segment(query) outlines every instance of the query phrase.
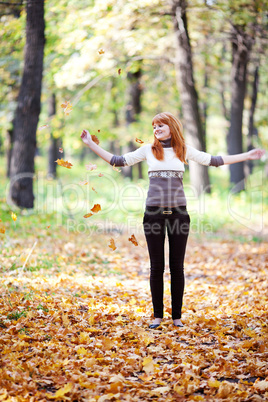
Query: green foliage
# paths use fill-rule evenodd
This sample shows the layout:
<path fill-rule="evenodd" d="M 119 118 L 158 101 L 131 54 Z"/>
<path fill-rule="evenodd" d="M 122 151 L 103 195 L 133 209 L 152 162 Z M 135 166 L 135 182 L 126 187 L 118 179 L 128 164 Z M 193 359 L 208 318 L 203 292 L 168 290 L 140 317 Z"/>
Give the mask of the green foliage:
<path fill-rule="evenodd" d="M 9 314 L 7 316 L 8 319 L 17 321 L 19 318 L 23 316 L 24 317 L 26 317 L 26 312 L 24 311 L 14 311 Z"/>

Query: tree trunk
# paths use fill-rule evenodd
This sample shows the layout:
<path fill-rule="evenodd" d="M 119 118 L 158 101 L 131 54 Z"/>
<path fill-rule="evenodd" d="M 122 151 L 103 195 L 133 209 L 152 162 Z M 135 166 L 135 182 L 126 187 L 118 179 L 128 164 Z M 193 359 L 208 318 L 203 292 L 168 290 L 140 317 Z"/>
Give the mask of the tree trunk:
<path fill-rule="evenodd" d="M 140 82 L 140 78 L 142 74 L 141 68 L 137 70 L 139 71 L 132 73 L 128 72 L 127 77 L 130 83 L 129 90 L 129 101 L 126 108 L 126 122 L 127 126 L 137 121 L 137 118 L 141 111 L 141 98 L 142 90 Z M 134 151 L 138 147 L 135 147 L 135 143 L 133 141 L 129 141 L 127 145 L 123 147 L 123 153 Z M 124 177 L 129 177 L 132 181 L 133 177 L 133 166 L 128 166 L 130 167 L 126 167 L 122 170 Z M 138 165 L 139 178 L 143 178 L 142 177 L 141 161 Z"/>
<path fill-rule="evenodd" d="M 257 137 L 258 132 L 255 126 L 254 125 L 254 115 L 256 106 L 258 90 L 259 80 L 259 65 L 255 68 L 253 86 L 252 91 L 251 106 L 249 116 L 248 134 L 247 143 L 247 150 L 249 151 L 254 148 L 253 145 L 253 136 L 256 135 Z M 251 160 L 247 161 L 247 175 L 252 173 L 253 167 L 253 163 Z"/>
<path fill-rule="evenodd" d="M 26 22 L 26 39 L 23 74 L 14 121 L 14 139 L 11 160 L 10 172 L 11 180 L 9 196 L 16 205 L 23 208 L 33 208 L 34 202 L 33 185 L 34 163 L 34 159 L 36 147 L 36 132 L 40 110 L 40 103 L 43 63 L 43 57 L 45 40 L 44 31 L 45 27 L 44 18 L 44 0 L 28 0 L 26 4 L 27 21 Z"/>
<path fill-rule="evenodd" d="M 241 153 L 243 152 L 242 135 L 242 124 L 246 83 L 247 66 L 252 43 L 251 38 L 238 27 L 232 26 L 232 64 L 231 87 L 231 110 L 230 127 L 227 139 L 228 153 L 231 155 Z M 237 192 L 244 190 L 245 186 L 244 179 L 245 178 L 244 171 L 244 162 L 234 164 L 230 165 L 230 182 L 236 184 L 232 191 Z"/>
<path fill-rule="evenodd" d="M 185 124 L 185 131 L 187 142 L 196 149 L 206 151 L 205 137 L 202 126 L 198 102 L 198 98 L 193 75 L 193 70 L 192 55 L 189 35 L 188 34 L 186 8 L 186 0 L 172 0 L 172 12 L 174 16 L 174 27 L 176 38 L 176 60 L 175 65 L 178 85 L 180 89 L 180 93 L 182 106 L 183 116 Z M 189 161 L 190 171 L 190 181 L 198 196 L 204 191 L 210 193 L 210 186 L 207 166 L 196 164 L 195 162 Z"/>
<path fill-rule="evenodd" d="M 14 126 L 12 122 L 12 128 L 7 131 L 7 143 L 8 141 L 7 148 L 7 172 L 6 174 L 7 178 L 10 178 L 10 171 L 11 159 L 13 144 L 13 138 Z"/>
<path fill-rule="evenodd" d="M 63 154 L 59 152 L 59 146 L 60 148 L 62 143 L 60 138 L 56 138 L 53 136 L 53 132 L 51 132 L 50 135 L 50 144 L 48 152 L 48 173 L 47 175 L 49 179 L 55 179 L 57 176 L 57 165 L 55 162 L 59 157 L 59 159 L 63 158 Z M 48 113 L 50 120 L 56 113 L 56 98 L 55 94 L 52 94 L 48 101 Z"/>

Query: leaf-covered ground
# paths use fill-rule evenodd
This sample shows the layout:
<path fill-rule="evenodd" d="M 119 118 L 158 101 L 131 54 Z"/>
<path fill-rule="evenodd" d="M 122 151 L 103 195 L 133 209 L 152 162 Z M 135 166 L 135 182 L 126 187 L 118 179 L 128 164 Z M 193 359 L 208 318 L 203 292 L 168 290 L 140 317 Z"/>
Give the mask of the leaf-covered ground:
<path fill-rule="evenodd" d="M 112 235 L 103 233 L 89 238 L 83 235 L 63 232 L 51 233 L 49 228 L 39 233 L 38 237 L 4 239 L 1 250 L 1 298 L 0 333 L 1 355 L 0 378 L 0 401 L 111 401 L 218 401 L 222 400 L 243 401 L 268 401 L 268 319 L 267 243 L 241 243 L 233 241 L 189 241 L 185 266 L 186 285 L 182 320 L 185 328 L 174 328 L 171 317 L 168 266 L 165 280 L 165 317 L 160 329 L 150 330 L 148 326 L 152 317 L 152 307 L 149 289 L 148 272 L 149 262 L 143 238 L 137 247 L 129 241 L 127 235 L 117 235 L 115 242 L 117 248 L 114 252 L 107 246 Z"/>

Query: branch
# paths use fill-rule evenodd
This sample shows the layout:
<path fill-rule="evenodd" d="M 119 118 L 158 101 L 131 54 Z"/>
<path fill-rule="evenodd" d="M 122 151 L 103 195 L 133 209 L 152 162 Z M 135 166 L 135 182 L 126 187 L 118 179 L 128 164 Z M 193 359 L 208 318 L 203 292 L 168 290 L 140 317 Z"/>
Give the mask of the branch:
<path fill-rule="evenodd" d="M 5 5 L 18 6 L 22 6 L 23 5 L 23 1 L 22 1 L 19 3 L 15 3 L 5 2 L 1 2 L 0 0 L 0 5 Z"/>

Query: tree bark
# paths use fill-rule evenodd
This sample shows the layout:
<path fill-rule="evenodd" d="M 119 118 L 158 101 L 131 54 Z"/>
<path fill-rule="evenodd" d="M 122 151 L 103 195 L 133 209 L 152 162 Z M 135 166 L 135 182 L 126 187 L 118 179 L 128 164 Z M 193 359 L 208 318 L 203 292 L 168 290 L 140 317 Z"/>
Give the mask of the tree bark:
<path fill-rule="evenodd" d="M 178 86 L 179 86 L 182 106 L 183 116 L 185 124 L 185 132 L 187 143 L 197 149 L 204 151 L 206 150 L 205 136 L 203 131 L 198 102 L 198 95 L 195 86 L 193 71 L 192 54 L 189 35 L 188 34 L 186 8 L 186 0 L 172 0 L 172 12 L 174 16 L 174 27 L 176 38 L 176 59 L 175 63 Z M 189 161 L 191 186 L 193 186 L 198 196 L 203 192 L 210 193 L 210 186 L 207 166 L 196 164 L 195 162 Z"/>
<path fill-rule="evenodd" d="M 224 78 L 225 74 L 224 73 L 224 69 L 220 67 L 219 71 L 220 77 L 219 75 L 220 92 L 221 98 L 221 102 L 223 114 L 224 118 L 225 116 L 226 121 L 230 121 L 230 118 L 226 104 L 225 89 L 225 83 Z M 224 61 L 226 52 L 226 46 L 224 43 L 222 50 L 222 58 L 221 56 L 222 61 Z"/>
<path fill-rule="evenodd" d="M 10 178 L 10 171 L 11 159 L 13 144 L 13 137 L 14 127 L 12 122 L 12 127 L 7 132 L 7 172 L 6 174 L 7 178 Z"/>
<path fill-rule="evenodd" d="M 127 75 L 130 84 L 129 87 L 129 100 L 126 109 L 126 122 L 127 128 L 131 124 L 137 121 L 137 118 L 141 111 L 141 98 L 142 90 L 140 80 L 142 73 L 140 68 L 134 73 L 129 72 Z M 133 177 L 133 166 L 128 166 L 130 167 L 126 167 L 122 170 L 124 177 L 129 177 L 132 181 Z M 123 147 L 123 153 L 134 151 L 136 149 L 134 141 L 131 140 L 127 145 Z M 142 162 L 138 164 L 138 172 L 139 178 L 142 178 Z"/>
<path fill-rule="evenodd" d="M 53 136 L 53 132 L 51 132 L 50 135 L 50 144 L 48 154 L 48 178 L 53 179 L 57 178 L 57 166 L 58 166 L 55 162 L 59 157 L 59 159 L 63 158 L 63 154 L 59 152 L 59 147 L 60 147 L 62 143 L 60 138 L 56 138 Z M 50 98 L 49 97 L 48 112 L 49 118 L 52 118 L 56 113 L 56 98 L 55 94 L 52 94 Z"/>
<path fill-rule="evenodd" d="M 253 136 L 256 135 L 257 137 L 258 132 L 255 126 L 254 125 L 254 116 L 257 100 L 258 89 L 259 81 L 259 67 L 258 65 L 255 69 L 254 74 L 254 79 L 252 89 L 251 106 L 249 114 L 248 134 L 247 141 L 247 150 L 249 151 L 254 148 L 253 145 Z M 250 159 L 247 163 L 247 174 L 251 174 L 253 169 L 253 163 Z"/>
<path fill-rule="evenodd" d="M 232 61 L 231 84 L 231 106 L 230 127 L 227 140 L 228 153 L 231 155 L 243 152 L 242 135 L 242 124 L 246 84 L 247 66 L 252 44 L 252 39 L 237 26 L 233 26 L 231 39 L 232 41 Z M 234 164 L 230 165 L 230 182 L 236 184 L 232 191 L 237 192 L 244 190 L 245 186 L 244 180 L 245 176 L 244 171 L 244 162 Z"/>
<path fill-rule="evenodd" d="M 26 4 L 26 11 L 27 15 L 26 26 L 26 39 L 23 74 L 14 121 L 14 139 L 11 159 L 10 176 L 11 174 L 10 195 L 11 200 L 18 206 L 24 208 L 33 208 L 34 204 L 33 184 L 34 164 L 34 159 L 36 147 L 36 132 L 40 111 L 40 102 L 43 66 L 43 58 L 45 39 L 44 32 L 45 28 L 44 17 L 44 0 L 28 0 Z"/>

